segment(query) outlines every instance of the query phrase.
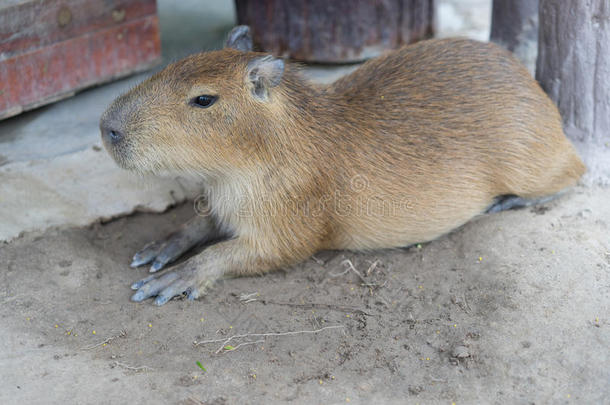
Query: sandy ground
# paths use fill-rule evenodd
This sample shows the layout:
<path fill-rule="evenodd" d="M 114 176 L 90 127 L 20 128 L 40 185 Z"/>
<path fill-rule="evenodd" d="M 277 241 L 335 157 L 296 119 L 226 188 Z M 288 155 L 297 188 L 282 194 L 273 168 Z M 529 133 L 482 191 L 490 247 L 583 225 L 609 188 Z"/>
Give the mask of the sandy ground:
<path fill-rule="evenodd" d="M 222 280 L 208 295 L 196 302 L 175 299 L 159 309 L 149 302 L 131 304 L 129 284 L 145 275 L 146 269 L 129 269 L 130 256 L 150 239 L 161 237 L 194 212 L 188 203 L 161 214 L 138 214 L 90 227 L 27 234 L 9 244 L 0 245 L 1 291 L 0 403 L 105 404 L 129 403 L 200 404 L 253 404 L 283 402 L 299 404 L 378 403 L 515 403 L 609 403 L 610 393 L 610 203 L 610 189 L 578 189 L 563 198 L 540 207 L 483 216 L 437 241 L 410 248 L 364 254 L 349 252 L 324 252 L 298 266 L 261 277 Z M 277 336 L 257 336 L 221 342 L 236 334 L 315 331 L 319 332 Z M 347 268 L 348 259 L 363 277 Z M 221 340 L 197 346 L 194 341 Z"/>

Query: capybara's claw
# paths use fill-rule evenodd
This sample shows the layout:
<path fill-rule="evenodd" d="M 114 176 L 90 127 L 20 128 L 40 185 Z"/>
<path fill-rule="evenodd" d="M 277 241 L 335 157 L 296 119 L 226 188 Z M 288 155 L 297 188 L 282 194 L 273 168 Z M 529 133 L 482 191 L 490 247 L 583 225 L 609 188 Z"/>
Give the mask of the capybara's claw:
<path fill-rule="evenodd" d="M 150 263 L 157 255 L 162 246 L 159 242 L 154 241 L 149 243 L 141 250 L 135 254 L 130 265 L 133 268 L 141 266 Z"/>

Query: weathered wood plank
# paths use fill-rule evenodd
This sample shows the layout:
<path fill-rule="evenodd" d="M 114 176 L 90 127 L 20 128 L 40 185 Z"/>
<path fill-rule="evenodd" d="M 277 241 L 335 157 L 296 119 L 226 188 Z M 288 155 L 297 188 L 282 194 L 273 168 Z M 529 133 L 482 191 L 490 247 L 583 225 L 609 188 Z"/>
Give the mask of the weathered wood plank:
<path fill-rule="evenodd" d="M 102 1 L 80 0 L 56 0 L 34 1 L 30 0 L 11 7 L 0 9 L 0 61 L 38 48 L 82 35 L 86 33 L 115 26 L 147 16 L 156 14 L 156 2 L 151 0 L 122 0 Z"/>
<path fill-rule="evenodd" d="M 500 45 L 514 53 L 526 66 L 534 75 L 537 55 L 538 21 L 538 9 L 539 5 L 538 0 L 494 0 L 492 10 L 492 19 L 490 40 Z"/>
<path fill-rule="evenodd" d="M 544 89 L 557 104 L 563 119 L 566 133 L 574 142 L 579 149 L 589 169 L 589 178 L 595 182 L 610 184 L 610 0 L 541 0 L 539 11 L 539 37 L 538 56 L 536 77 Z"/>
<path fill-rule="evenodd" d="M 284 57 L 313 62 L 338 63 L 360 61 L 377 55 L 384 51 L 404 44 L 431 37 L 434 32 L 434 0 L 389 0 L 379 1 L 357 0 L 313 0 L 307 1 L 275 0 L 236 0 L 238 23 L 251 26 L 255 45 L 263 50 Z"/>
<path fill-rule="evenodd" d="M 0 119 L 17 114 L 25 110 L 71 95 L 77 90 L 137 71 L 145 69 L 158 62 L 160 57 L 160 42 L 158 32 L 158 19 L 156 15 L 152 15 L 133 20 L 108 28 L 89 33 L 28 52 L 0 62 Z"/>

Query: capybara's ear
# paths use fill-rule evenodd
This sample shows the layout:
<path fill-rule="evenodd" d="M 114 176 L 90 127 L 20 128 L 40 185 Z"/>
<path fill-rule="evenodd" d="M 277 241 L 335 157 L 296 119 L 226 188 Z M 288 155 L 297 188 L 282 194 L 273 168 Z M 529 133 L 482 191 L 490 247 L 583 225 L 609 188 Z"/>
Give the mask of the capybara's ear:
<path fill-rule="evenodd" d="M 250 61 L 247 66 L 247 71 L 246 80 L 252 87 L 252 93 L 254 97 L 262 101 L 267 101 L 270 89 L 280 84 L 284 71 L 285 64 L 281 58 L 276 58 L 270 55 L 261 57 L 258 57 Z"/>
<path fill-rule="evenodd" d="M 226 40 L 225 44 L 225 48 L 230 48 L 238 50 L 243 52 L 247 52 L 252 51 L 253 47 L 252 39 L 249 26 L 244 25 L 240 25 L 233 28 L 229 33 Z"/>

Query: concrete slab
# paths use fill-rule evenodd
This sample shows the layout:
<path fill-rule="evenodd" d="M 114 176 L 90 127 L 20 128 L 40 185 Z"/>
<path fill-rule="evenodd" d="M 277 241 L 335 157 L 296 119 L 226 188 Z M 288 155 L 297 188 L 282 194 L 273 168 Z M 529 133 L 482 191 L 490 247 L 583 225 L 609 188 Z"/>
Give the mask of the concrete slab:
<path fill-rule="evenodd" d="M 188 197 L 196 196 L 199 191 L 195 184 L 172 179 L 141 179 L 118 170 L 115 164 L 100 146 L 96 144 L 93 147 L 44 160 L 27 161 L 17 162 L 0 168 L 0 180 L 2 187 L 0 218 L 0 239 L 8 240 L 17 236 L 21 233 L 43 229 L 54 226 L 80 226 L 89 224 L 99 219 L 105 220 L 137 210 L 161 212 L 169 206 L 183 201 Z"/>

